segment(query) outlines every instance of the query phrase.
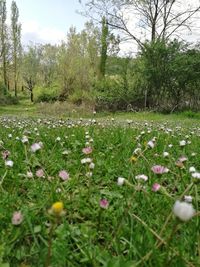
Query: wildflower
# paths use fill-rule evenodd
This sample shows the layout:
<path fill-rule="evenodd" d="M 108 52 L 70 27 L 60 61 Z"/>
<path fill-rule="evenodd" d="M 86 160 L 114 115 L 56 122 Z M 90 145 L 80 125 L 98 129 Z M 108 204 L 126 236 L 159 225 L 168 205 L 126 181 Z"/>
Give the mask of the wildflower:
<path fill-rule="evenodd" d="M 194 216 L 195 212 L 194 208 L 193 208 L 192 204 L 190 204 L 186 202 L 182 202 L 178 200 L 177 200 L 174 205 L 173 208 L 173 212 L 177 218 L 178 216 L 178 218 L 183 221 L 187 221 L 191 219 Z"/>
<path fill-rule="evenodd" d="M 58 142 L 62 141 L 61 140 L 60 136 L 59 138 L 58 136 L 55 141 Z"/>
<path fill-rule="evenodd" d="M 200 173 L 198 172 L 193 172 L 192 175 L 193 179 L 194 178 L 200 179 Z"/>
<path fill-rule="evenodd" d="M 165 158 L 169 156 L 169 153 L 167 152 L 163 152 L 163 157 L 165 157 Z"/>
<path fill-rule="evenodd" d="M 10 156 L 10 152 L 7 150 L 6 150 L 2 152 L 2 156 L 3 160 L 5 160 Z"/>
<path fill-rule="evenodd" d="M 133 156 L 130 158 L 130 160 L 133 164 L 134 163 L 137 161 L 137 157 Z"/>
<path fill-rule="evenodd" d="M 189 159 L 185 156 L 182 156 L 177 160 L 183 163 L 184 162 L 188 160 Z"/>
<path fill-rule="evenodd" d="M 93 173 L 91 172 L 87 172 L 86 175 L 86 177 L 89 177 L 87 178 L 92 177 Z"/>
<path fill-rule="evenodd" d="M 20 225 L 21 224 L 23 220 L 23 216 L 21 212 L 22 211 L 17 211 L 13 213 L 12 220 L 12 224 L 15 225 Z"/>
<path fill-rule="evenodd" d="M 41 149 L 41 145 L 39 143 L 35 143 L 31 145 L 31 151 L 34 153 L 39 150 Z"/>
<path fill-rule="evenodd" d="M 154 183 L 152 187 L 152 191 L 155 192 L 159 191 L 161 187 L 161 185 L 157 183 Z"/>
<path fill-rule="evenodd" d="M 50 210 L 49 209 L 50 214 L 57 215 L 55 216 L 60 216 L 64 214 L 64 206 L 63 202 L 59 201 L 60 202 L 55 202 L 52 206 Z"/>
<path fill-rule="evenodd" d="M 59 177 L 64 181 L 69 179 L 69 173 L 68 173 L 64 170 L 63 170 L 59 172 Z"/>
<path fill-rule="evenodd" d="M 85 158 L 81 160 L 82 165 L 83 164 L 87 163 L 91 163 L 92 161 L 92 159 L 90 158 Z"/>
<path fill-rule="evenodd" d="M 106 209 L 108 208 L 109 204 L 108 200 L 104 199 L 101 199 L 99 203 L 99 204 L 101 208 Z"/>
<path fill-rule="evenodd" d="M 92 153 L 92 148 L 90 147 L 86 147 L 82 149 L 82 152 L 87 155 L 88 154 Z"/>
<path fill-rule="evenodd" d="M 139 148 L 136 148 L 133 152 L 133 154 L 138 155 L 142 152 L 141 148 L 137 147 Z"/>
<path fill-rule="evenodd" d="M 89 165 L 90 170 L 91 169 L 94 169 L 95 165 L 92 161 Z"/>
<path fill-rule="evenodd" d="M 39 169 L 36 171 L 36 175 L 39 179 L 40 178 L 45 176 L 43 169 Z"/>
<path fill-rule="evenodd" d="M 28 137 L 24 135 L 21 140 L 23 144 L 24 142 L 24 144 L 27 143 L 28 143 Z"/>
<path fill-rule="evenodd" d="M 13 167 L 14 163 L 12 160 L 6 160 L 5 162 L 5 166 L 9 167 Z"/>
<path fill-rule="evenodd" d="M 61 193 L 62 191 L 62 189 L 61 188 L 57 188 L 56 191 L 56 193 Z"/>
<path fill-rule="evenodd" d="M 28 178 L 32 178 L 33 177 L 33 173 L 29 171 L 27 171 L 27 176 Z"/>
<path fill-rule="evenodd" d="M 181 140 L 179 143 L 180 146 L 182 147 L 186 145 L 186 141 L 185 140 Z"/>
<path fill-rule="evenodd" d="M 175 165 L 179 168 L 183 169 L 184 167 L 183 161 L 182 163 L 179 159 L 178 161 L 176 161 Z"/>
<path fill-rule="evenodd" d="M 138 180 L 142 180 L 147 181 L 148 179 L 148 177 L 146 175 L 142 174 L 140 175 L 138 175 L 134 177 Z"/>
<path fill-rule="evenodd" d="M 62 153 L 62 155 L 66 155 L 70 154 L 70 151 L 68 150 L 64 150 Z"/>
<path fill-rule="evenodd" d="M 169 169 L 163 166 L 159 165 L 156 165 L 151 168 L 151 169 L 154 173 L 155 174 L 159 174 L 160 175 L 166 173 L 170 172 L 169 171 Z"/>
<path fill-rule="evenodd" d="M 147 144 L 148 147 L 153 148 L 154 148 L 155 145 L 153 141 L 151 139 Z"/>
<path fill-rule="evenodd" d="M 184 201 L 188 202 L 189 203 L 193 202 L 192 201 L 192 196 L 188 195 L 189 196 L 185 195 L 184 197 Z"/>
<path fill-rule="evenodd" d="M 118 177 L 117 183 L 120 187 L 121 186 L 125 183 L 125 178 L 121 177 Z"/>
<path fill-rule="evenodd" d="M 193 166 L 189 168 L 189 172 L 192 173 L 196 172 L 195 166 L 194 168 Z"/>

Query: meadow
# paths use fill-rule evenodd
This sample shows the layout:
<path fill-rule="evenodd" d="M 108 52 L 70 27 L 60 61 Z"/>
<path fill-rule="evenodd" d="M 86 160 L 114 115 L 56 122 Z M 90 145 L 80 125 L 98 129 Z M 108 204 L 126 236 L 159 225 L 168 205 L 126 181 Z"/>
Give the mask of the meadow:
<path fill-rule="evenodd" d="M 200 139 L 200 120 L 172 116 L 164 117 L 160 115 L 144 114 L 132 114 L 101 117 L 97 114 L 90 114 L 90 118 L 60 118 L 40 116 L 21 117 L 17 116 L 6 116 L 3 112 L 0 118 L 0 189 L 1 193 L 0 204 L 0 267 L 29 266 L 73 267 L 78 266 L 110 267 L 163 266 L 181 267 L 188 266 L 200 266 L 200 222 L 199 218 L 200 192 L 200 159 L 199 155 Z"/>

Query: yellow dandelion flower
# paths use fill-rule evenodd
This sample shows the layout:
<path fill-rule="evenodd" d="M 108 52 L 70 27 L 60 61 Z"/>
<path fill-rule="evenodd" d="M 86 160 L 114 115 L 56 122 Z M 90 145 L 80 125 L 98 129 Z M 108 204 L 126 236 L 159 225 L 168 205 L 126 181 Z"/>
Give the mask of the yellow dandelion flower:
<path fill-rule="evenodd" d="M 52 206 L 51 208 L 52 212 L 53 213 L 57 215 L 61 215 L 62 211 L 63 213 L 64 207 L 63 202 L 55 202 Z"/>
<path fill-rule="evenodd" d="M 137 157 L 133 156 L 130 158 L 130 160 L 133 164 L 134 163 L 137 161 Z"/>

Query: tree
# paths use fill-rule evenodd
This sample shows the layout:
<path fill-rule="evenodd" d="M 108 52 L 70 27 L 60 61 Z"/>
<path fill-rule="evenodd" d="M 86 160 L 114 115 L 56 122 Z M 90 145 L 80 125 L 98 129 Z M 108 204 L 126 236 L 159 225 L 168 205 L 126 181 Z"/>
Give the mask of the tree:
<path fill-rule="evenodd" d="M 163 39 L 168 40 L 172 36 L 178 35 L 180 31 L 187 29 L 191 30 L 194 25 L 191 19 L 200 12 L 200 6 L 198 2 L 188 3 L 184 0 L 180 1 L 176 0 L 88 0 L 85 6 L 86 8 L 85 15 L 97 20 L 100 22 L 103 16 L 106 16 L 107 24 L 113 29 L 120 30 L 124 35 L 126 41 L 130 39 L 135 41 L 141 49 L 146 40 L 154 41 L 156 39 Z"/>
<path fill-rule="evenodd" d="M 0 0 L 0 54 L 2 65 L 3 75 L 3 79 L 5 88 L 7 88 L 8 84 L 7 69 L 7 64 L 8 46 L 8 38 L 7 33 L 6 16 L 6 1 L 4 0 Z"/>
<path fill-rule="evenodd" d="M 33 46 L 28 46 L 27 50 L 24 55 L 23 58 L 23 78 L 25 83 L 25 87 L 30 93 L 30 97 L 32 103 L 34 101 L 34 97 L 33 90 L 37 82 L 40 69 L 41 53 L 41 48 L 40 46 L 32 45 Z"/>
<path fill-rule="evenodd" d="M 15 95 L 17 98 L 17 85 L 19 73 L 19 66 L 21 55 L 21 25 L 18 21 L 19 15 L 19 11 L 15 1 L 12 1 L 11 8 L 11 29 L 12 47 L 12 62 L 13 66 L 14 82 L 14 87 Z"/>
<path fill-rule="evenodd" d="M 108 34 L 109 34 L 107 22 L 105 17 L 103 17 L 102 20 L 102 26 L 101 43 L 101 49 L 100 66 L 99 70 L 100 72 L 100 77 L 104 77 L 105 76 L 106 62 L 107 56 L 108 42 L 107 44 Z"/>
<path fill-rule="evenodd" d="M 75 28 L 71 27 L 67 36 L 67 41 L 62 43 L 58 56 L 59 58 L 59 63 L 58 68 L 60 81 L 62 88 L 61 98 L 64 99 L 75 93 L 82 95 L 91 89 L 93 82 L 96 77 L 98 73 L 99 67 L 99 56 L 100 52 L 99 41 L 99 33 L 92 23 L 87 23 L 84 30 L 81 31 L 81 33 L 77 33 Z"/>
<path fill-rule="evenodd" d="M 42 51 L 41 58 L 41 73 L 43 85 L 46 87 L 50 87 L 57 77 L 58 59 L 58 50 L 59 50 L 57 46 L 49 45 L 51 44 L 46 44 L 41 47 Z"/>

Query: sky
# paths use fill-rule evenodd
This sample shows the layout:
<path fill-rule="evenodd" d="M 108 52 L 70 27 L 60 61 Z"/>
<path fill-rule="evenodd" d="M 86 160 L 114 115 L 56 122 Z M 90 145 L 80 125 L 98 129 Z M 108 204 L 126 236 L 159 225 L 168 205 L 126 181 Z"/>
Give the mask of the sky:
<path fill-rule="evenodd" d="M 54 44 L 58 43 L 65 38 L 67 33 L 69 29 L 72 25 L 76 27 L 78 31 L 83 29 L 86 18 L 78 14 L 77 14 L 76 10 L 81 10 L 81 6 L 78 0 L 15 0 L 19 10 L 19 20 L 22 25 L 22 40 L 23 44 L 27 44 L 31 41 L 38 43 L 50 43 Z M 6 0 L 7 5 L 8 17 L 10 17 L 10 9 L 12 0 Z"/>
<path fill-rule="evenodd" d="M 78 0 L 15 0 L 19 10 L 19 20 L 22 25 L 22 42 L 25 46 L 31 41 L 35 43 L 44 43 L 59 44 L 61 40 L 65 40 L 67 33 L 69 29 L 72 25 L 76 27 L 78 31 L 82 30 L 87 19 L 79 14 L 78 15 L 77 10 L 81 11 L 81 6 Z M 200 17 L 197 17 L 195 24 L 199 27 L 192 33 L 184 33 L 184 39 L 192 42 L 197 40 L 200 41 Z M 137 52 L 137 45 L 130 42 L 128 43 L 122 43 L 121 45 L 122 53 L 133 50 Z M 200 0 L 181 0 L 183 4 L 183 8 L 190 3 L 199 3 Z M 7 4 L 8 18 L 10 17 L 10 8 L 12 0 L 6 0 Z M 137 21 L 134 22 L 134 18 L 131 17 L 130 23 L 132 24 L 134 35 L 136 30 L 135 26 Z"/>

